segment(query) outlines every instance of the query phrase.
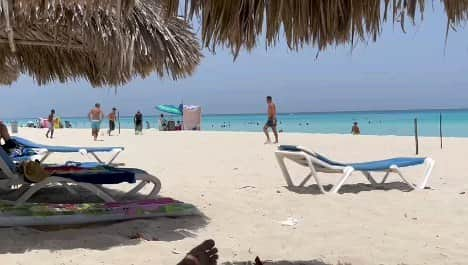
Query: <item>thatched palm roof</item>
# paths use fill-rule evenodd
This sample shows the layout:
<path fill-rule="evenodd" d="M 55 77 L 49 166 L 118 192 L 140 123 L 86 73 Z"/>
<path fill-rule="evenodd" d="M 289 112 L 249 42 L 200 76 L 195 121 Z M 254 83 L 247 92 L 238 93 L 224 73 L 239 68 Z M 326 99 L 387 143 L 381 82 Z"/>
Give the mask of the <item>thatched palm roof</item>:
<path fill-rule="evenodd" d="M 5 29 L 0 31 L 0 63 L 10 71 L 0 71 L 0 82 L 10 84 L 20 72 L 33 76 L 40 85 L 57 80 L 63 82 L 80 78 L 88 80 L 93 86 L 112 85 L 122 85 L 137 76 L 144 77 L 154 72 L 161 76 L 168 75 L 175 79 L 190 75 L 199 63 L 202 55 L 198 40 L 187 23 L 176 17 L 166 17 L 164 13 L 166 9 L 163 5 L 151 0 L 45 0 L 2 0 L 0 11 L 0 29 Z"/>
<path fill-rule="evenodd" d="M 235 57 L 242 48 L 251 49 L 257 46 L 260 37 L 264 35 L 266 47 L 275 45 L 283 34 L 291 50 L 297 50 L 306 45 L 312 45 L 321 50 L 331 45 L 350 43 L 357 40 L 375 40 L 381 32 L 381 23 L 390 16 L 395 23 L 400 23 L 403 28 L 408 19 L 414 21 L 418 14 L 422 16 L 425 5 L 425 0 L 297 0 L 238 0 L 234 1 L 212 0 L 184 0 L 182 9 L 188 19 L 200 18 L 201 24 L 203 45 L 208 48 L 213 49 L 218 46 L 230 47 Z M 444 4 L 447 12 L 449 25 L 455 25 L 468 19 L 468 0 L 441 0 Z M 166 6 L 173 7 L 172 14 L 178 13 L 178 0 L 162 0 L 167 2 Z"/>
<path fill-rule="evenodd" d="M 76 78 L 85 78 L 95 85 L 119 85 L 127 82 L 136 76 L 146 76 L 154 71 L 161 76 L 168 74 L 175 79 L 191 74 L 199 62 L 201 55 L 197 40 L 187 23 L 178 18 L 179 11 L 183 9 L 187 22 L 200 17 L 202 45 L 213 50 L 220 45 L 230 48 L 236 57 L 241 49 L 250 50 L 257 46 L 261 37 L 265 36 L 266 47 L 275 45 L 283 34 L 291 50 L 297 50 L 306 45 L 312 45 L 321 50 L 329 46 L 364 40 L 376 40 L 381 31 L 383 21 L 390 19 L 402 25 L 404 32 L 404 25 L 424 14 L 425 0 L 231 0 L 186 0 L 181 3 L 177 0 L 0 0 L 0 82 L 9 83 L 15 80 L 21 72 L 30 74 L 41 84 L 54 80 L 66 81 Z M 468 20 L 468 0 L 442 0 L 448 17 L 447 29 Z"/>

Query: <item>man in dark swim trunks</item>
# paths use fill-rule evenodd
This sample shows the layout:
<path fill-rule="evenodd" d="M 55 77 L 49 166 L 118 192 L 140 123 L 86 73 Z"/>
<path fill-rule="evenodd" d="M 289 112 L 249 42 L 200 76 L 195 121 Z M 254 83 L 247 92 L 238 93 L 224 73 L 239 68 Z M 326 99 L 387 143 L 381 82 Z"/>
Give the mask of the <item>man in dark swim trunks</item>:
<path fill-rule="evenodd" d="M 115 124 L 117 117 L 116 110 L 115 106 L 113 109 L 112 107 L 112 112 L 108 115 L 109 123 L 108 135 L 111 136 L 111 132 L 115 130 Z"/>
<path fill-rule="evenodd" d="M 16 148 L 16 144 L 14 140 L 12 139 L 11 138 L 6 125 L 0 121 L 0 146 L 8 153 L 10 153 L 11 150 Z M 2 139 L 4 143 L 2 145 L 1 143 Z"/>
<path fill-rule="evenodd" d="M 142 134 L 143 126 L 143 114 L 138 110 L 134 117 L 135 133 L 136 134 Z"/>
<path fill-rule="evenodd" d="M 271 96 L 267 96 L 266 101 L 267 101 L 268 109 L 268 119 L 263 129 L 264 132 L 268 140 L 264 143 L 266 144 L 270 144 L 271 142 L 270 137 L 268 132 L 268 128 L 272 128 L 273 133 L 275 137 L 275 144 L 278 143 L 278 139 L 277 124 L 277 118 L 276 105 L 274 104 Z"/>

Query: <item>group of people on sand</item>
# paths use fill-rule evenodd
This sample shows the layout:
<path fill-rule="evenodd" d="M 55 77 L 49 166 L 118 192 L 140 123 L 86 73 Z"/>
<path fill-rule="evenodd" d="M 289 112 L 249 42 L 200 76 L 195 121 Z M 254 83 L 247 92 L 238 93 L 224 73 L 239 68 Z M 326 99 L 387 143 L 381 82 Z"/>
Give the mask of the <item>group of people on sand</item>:
<path fill-rule="evenodd" d="M 100 103 L 96 103 L 94 107 L 89 111 L 88 117 L 91 123 L 92 135 L 95 141 L 97 141 L 102 121 L 103 121 L 105 116 L 103 111 L 102 111 Z M 117 109 L 113 106 L 112 112 L 107 115 L 109 122 L 108 135 L 111 136 L 116 127 L 116 123 L 118 118 Z M 134 116 L 135 134 L 142 134 L 143 128 L 143 115 L 139 109 Z"/>
<path fill-rule="evenodd" d="M 267 110 L 268 115 L 266 124 L 264 126 L 263 130 L 265 134 L 267 139 L 265 143 L 266 144 L 270 144 L 273 142 L 271 142 L 268 130 L 270 128 L 272 129 L 275 139 L 274 144 L 278 143 L 277 119 L 277 113 L 276 106 L 271 96 L 267 96 L 266 99 L 268 109 Z M 351 134 L 355 135 L 359 135 L 361 134 L 361 130 L 358 124 L 358 122 L 354 122 L 352 127 L 351 130 Z"/>

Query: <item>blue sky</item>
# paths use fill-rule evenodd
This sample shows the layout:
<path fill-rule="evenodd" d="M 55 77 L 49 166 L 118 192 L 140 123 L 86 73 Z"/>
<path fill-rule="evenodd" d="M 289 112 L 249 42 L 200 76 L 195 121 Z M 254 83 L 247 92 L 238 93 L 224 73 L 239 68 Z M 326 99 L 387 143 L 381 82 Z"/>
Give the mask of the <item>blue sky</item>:
<path fill-rule="evenodd" d="M 403 34 L 398 24 L 394 25 L 390 22 L 384 25 L 383 32 L 377 42 L 361 43 L 351 51 L 350 46 L 331 47 L 315 58 L 317 49 L 309 47 L 297 53 L 288 51 L 283 41 L 279 46 L 266 50 L 263 44 L 251 53 L 243 52 L 234 63 L 228 50 L 218 49 L 215 56 L 205 50 L 205 58 L 193 77 L 178 81 L 160 80 L 153 76 L 143 80 L 136 80 L 114 92 L 114 88 L 92 88 L 85 82 L 62 84 L 56 83 L 46 86 L 39 87 L 28 77 L 23 77 L 11 87 L 0 87 L 0 118 L 45 116 L 52 107 L 62 116 L 84 116 L 95 102 L 101 102 L 106 112 L 116 105 L 124 115 L 133 114 L 138 108 L 146 114 L 155 114 L 154 106 L 158 104 L 178 104 L 182 99 L 185 103 L 202 105 L 205 113 L 257 113 L 265 111 L 264 97 L 271 94 L 277 103 L 280 112 L 310 112 L 325 111 L 452 108 L 468 107 L 468 37 L 466 28 L 459 28 L 457 32 L 450 31 L 446 52 L 444 48 L 446 17 L 442 6 L 437 1 L 433 10 L 431 5 L 426 8 L 425 19 L 414 26 L 407 25 L 408 32 Z"/>

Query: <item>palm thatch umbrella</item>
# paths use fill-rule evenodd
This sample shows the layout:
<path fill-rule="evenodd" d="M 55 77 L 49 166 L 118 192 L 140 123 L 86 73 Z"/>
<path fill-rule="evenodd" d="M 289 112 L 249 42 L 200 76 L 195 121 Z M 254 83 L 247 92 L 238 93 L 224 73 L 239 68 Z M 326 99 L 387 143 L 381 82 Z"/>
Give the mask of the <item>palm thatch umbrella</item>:
<path fill-rule="evenodd" d="M 202 33 L 202 41 L 204 46 L 213 50 L 218 46 L 230 47 L 235 57 L 243 47 L 249 50 L 257 46 L 259 37 L 266 35 L 265 43 L 267 47 L 275 45 L 283 33 L 290 49 L 297 50 L 306 45 L 313 45 L 322 50 L 329 46 L 347 43 L 352 43 L 357 40 L 375 40 L 381 32 L 381 23 L 387 19 L 387 15 L 391 13 L 394 23 L 400 23 L 404 32 L 405 20 L 409 19 L 414 21 L 418 13 L 423 14 L 425 4 L 425 0 L 325 0 L 241 0 L 231 1 L 209 0 L 185 0 L 183 5 L 187 19 L 200 18 Z M 448 25 L 455 25 L 468 19 L 468 0 L 441 0 L 445 6 L 448 17 Z M 178 0 L 163 0 L 169 8 L 173 8 L 169 12 L 175 15 L 178 11 Z"/>
<path fill-rule="evenodd" d="M 63 82 L 83 78 L 87 80 L 94 86 L 125 84 L 137 76 L 145 77 L 154 72 L 162 77 L 168 75 L 175 79 L 192 74 L 201 59 L 201 48 L 195 35 L 188 24 L 180 18 L 165 16 L 166 8 L 162 3 L 149 0 L 0 0 L 0 71 L 0 82 L 8 84 L 15 80 L 19 73 L 30 74 L 40 85 L 57 80 Z"/>

